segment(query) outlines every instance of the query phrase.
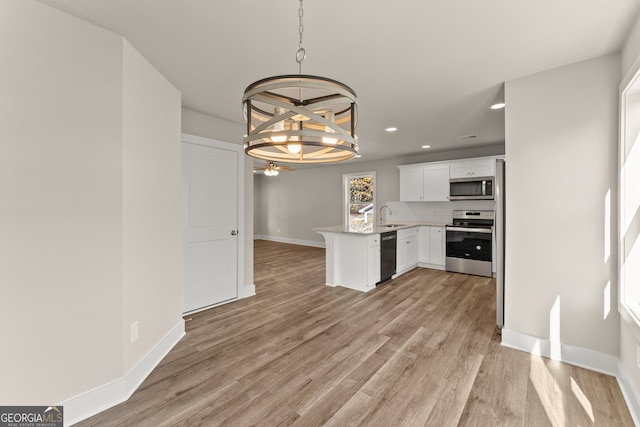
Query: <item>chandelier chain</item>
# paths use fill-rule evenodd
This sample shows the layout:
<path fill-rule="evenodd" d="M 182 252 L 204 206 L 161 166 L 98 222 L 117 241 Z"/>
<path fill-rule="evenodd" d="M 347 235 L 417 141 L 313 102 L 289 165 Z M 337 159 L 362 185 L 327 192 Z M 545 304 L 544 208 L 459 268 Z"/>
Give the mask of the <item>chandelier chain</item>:
<path fill-rule="evenodd" d="M 299 24 L 299 47 L 296 53 L 296 61 L 299 65 L 299 74 L 302 74 L 302 64 L 306 56 L 306 52 L 302 45 L 303 43 L 303 33 L 304 29 L 303 18 L 304 14 L 303 5 L 303 0 L 300 0 L 300 5 L 298 10 Z"/>

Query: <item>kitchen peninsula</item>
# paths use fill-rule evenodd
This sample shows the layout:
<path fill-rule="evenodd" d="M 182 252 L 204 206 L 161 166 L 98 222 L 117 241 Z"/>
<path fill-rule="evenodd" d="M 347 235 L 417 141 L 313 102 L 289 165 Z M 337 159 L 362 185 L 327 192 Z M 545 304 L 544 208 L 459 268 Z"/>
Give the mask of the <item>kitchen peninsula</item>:
<path fill-rule="evenodd" d="M 404 223 L 402 224 L 383 224 L 371 227 L 365 230 L 351 228 L 347 226 L 336 226 L 324 227 L 313 229 L 324 237 L 326 250 L 326 286 L 340 286 L 364 292 L 370 291 L 380 282 L 381 260 L 381 234 L 397 230 L 397 243 L 396 274 L 392 277 L 396 277 L 418 266 L 444 270 L 444 223 Z"/>

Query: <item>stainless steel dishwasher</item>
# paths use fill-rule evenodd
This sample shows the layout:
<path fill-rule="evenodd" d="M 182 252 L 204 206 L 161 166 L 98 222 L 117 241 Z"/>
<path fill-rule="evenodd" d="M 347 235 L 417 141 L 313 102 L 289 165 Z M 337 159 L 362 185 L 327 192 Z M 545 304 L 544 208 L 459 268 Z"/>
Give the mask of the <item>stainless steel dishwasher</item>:
<path fill-rule="evenodd" d="M 381 233 L 380 237 L 380 282 L 377 283 L 380 284 L 390 279 L 396 272 L 396 263 L 397 231 L 388 231 L 390 232 Z"/>

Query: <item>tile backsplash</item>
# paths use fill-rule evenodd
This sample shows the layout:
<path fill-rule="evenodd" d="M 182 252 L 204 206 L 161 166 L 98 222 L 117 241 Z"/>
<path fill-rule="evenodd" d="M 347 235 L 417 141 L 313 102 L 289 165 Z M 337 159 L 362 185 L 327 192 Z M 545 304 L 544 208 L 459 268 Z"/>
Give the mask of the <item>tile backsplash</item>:
<path fill-rule="evenodd" d="M 450 223 L 452 219 L 452 210 L 494 210 L 495 206 L 495 201 L 491 200 L 480 200 L 476 201 L 433 202 L 407 202 L 391 201 L 386 203 L 393 212 L 390 216 L 388 210 L 382 214 L 387 223 L 394 222 L 425 222 Z"/>

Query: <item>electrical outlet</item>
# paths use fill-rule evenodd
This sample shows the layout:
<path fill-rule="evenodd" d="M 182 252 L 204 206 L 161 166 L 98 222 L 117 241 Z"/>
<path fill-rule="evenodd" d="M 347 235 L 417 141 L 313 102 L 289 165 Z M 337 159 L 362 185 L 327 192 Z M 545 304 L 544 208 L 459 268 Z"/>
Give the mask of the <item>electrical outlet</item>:
<path fill-rule="evenodd" d="M 138 320 L 131 325 L 130 332 L 130 337 L 131 343 L 133 343 L 138 339 L 139 333 L 139 329 Z"/>
<path fill-rule="evenodd" d="M 280 229 L 279 226 L 277 229 L 277 233 L 280 233 Z"/>
<path fill-rule="evenodd" d="M 637 345 L 637 348 L 636 359 L 637 366 L 640 370 L 640 345 Z"/>

